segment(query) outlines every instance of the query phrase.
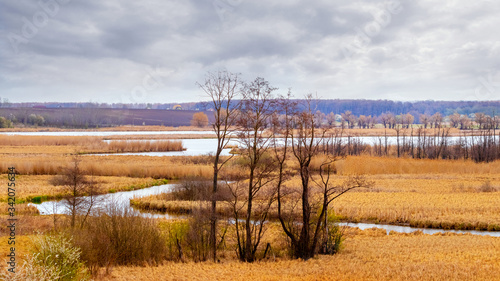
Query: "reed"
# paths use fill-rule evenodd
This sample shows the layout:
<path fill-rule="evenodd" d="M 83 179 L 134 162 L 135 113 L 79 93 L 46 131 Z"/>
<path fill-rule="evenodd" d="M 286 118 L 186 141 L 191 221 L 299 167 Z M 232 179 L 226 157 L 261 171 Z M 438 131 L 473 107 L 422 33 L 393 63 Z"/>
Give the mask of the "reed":
<path fill-rule="evenodd" d="M 184 150 L 181 140 L 158 140 L 154 141 L 148 140 L 138 140 L 134 141 L 120 140 L 114 140 L 105 142 L 103 137 L 85 136 L 32 136 L 0 135 L 0 146 L 5 146 L 1 149 L 5 153 L 41 153 L 54 152 L 67 153 L 72 151 L 97 152 L 153 152 L 180 151 Z M 34 152 L 32 147 L 39 147 Z M 61 150 L 61 146 L 66 147 Z"/>
<path fill-rule="evenodd" d="M 90 146 L 95 145 L 102 142 L 102 137 L 86 136 L 30 136 L 8 135 L 0 135 L 0 146 L 66 146 L 70 145 L 75 146 Z"/>
<path fill-rule="evenodd" d="M 168 262 L 157 267 L 116 267 L 110 275 L 101 280 L 250 280 L 408 280 L 495 280 L 500 273 L 500 257 L 497 249 L 500 247 L 500 240 L 493 237 L 481 237 L 466 235 L 424 235 L 420 233 L 386 235 L 384 230 L 364 230 L 348 229 L 346 232 L 348 236 L 344 243 L 344 249 L 334 256 L 321 256 L 307 261 L 278 258 L 271 256 L 270 261 L 263 261 L 249 264 L 226 259 L 219 263 L 206 262 L 202 263 L 189 262 L 185 263 Z M 277 240 L 271 244 L 272 250 L 278 247 Z"/>
<path fill-rule="evenodd" d="M 16 178 L 16 200 L 19 202 L 28 202 L 37 201 L 36 197 L 42 201 L 61 198 L 65 189 L 61 186 L 55 186 L 50 183 L 53 176 L 47 175 L 18 175 Z M 161 184 L 164 184 L 164 181 L 155 179 L 149 177 L 143 178 L 137 178 L 110 176 L 97 176 L 95 174 L 93 180 L 99 187 L 98 193 L 107 193 L 111 191 L 125 191 L 143 188 Z M 7 175 L 0 176 L 0 185 L 7 186 Z M 0 197 L 0 202 L 7 201 L 7 193 L 2 193 Z M 4 203 L 6 207 L 8 205 Z M 28 207 L 30 210 L 32 207 Z"/>
<path fill-rule="evenodd" d="M 128 141 L 123 140 L 119 141 L 110 141 L 107 146 L 107 151 L 118 152 L 159 152 L 176 151 L 180 151 L 184 150 L 182 145 L 182 141 L 163 140 L 153 141 Z"/>
<path fill-rule="evenodd" d="M 332 202 L 332 211 L 344 221 L 355 222 L 369 222 L 399 225 L 408 225 L 416 227 L 467 230 L 481 230 L 500 231 L 500 192 L 496 191 L 500 185 L 500 174 L 494 174 L 478 178 L 473 175 L 447 174 L 423 175 L 415 174 L 405 175 L 375 175 L 367 176 L 367 180 L 374 182 L 374 187 L 355 189 Z M 189 201 L 177 200 L 173 194 L 161 194 L 132 199 L 131 204 L 140 209 L 147 211 L 154 211 L 175 214 L 188 214 L 199 208 L 205 208 L 209 205 L 207 201 Z M 226 217 L 233 216 L 232 210 L 228 202 L 223 201 L 217 205 L 219 215 Z M 294 177 L 285 184 L 291 189 L 300 189 L 300 178 Z M 277 203 L 273 203 L 269 211 L 268 218 L 275 221 L 278 217 Z M 331 185 L 340 185 L 348 176 L 337 176 L 331 181 Z M 320 191 L 312 184 L 311 193 L 319 202 Z M 259 205 L 265 204 L 265 200 L 254 200 L 255 209 L 259 210 Z M 284 201 L 284 206 L 287 210 L 292 201 Z M 295 214 L 301 211 L 300 206 L 294 209 Z"/>

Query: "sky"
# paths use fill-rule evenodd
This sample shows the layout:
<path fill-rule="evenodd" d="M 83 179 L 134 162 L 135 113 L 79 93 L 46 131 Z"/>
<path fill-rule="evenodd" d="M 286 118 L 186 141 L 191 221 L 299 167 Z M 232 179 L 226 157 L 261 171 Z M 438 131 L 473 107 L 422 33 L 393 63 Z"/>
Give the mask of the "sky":
<path fill-rule="evenodd" d="M 497 30 L 500 25 L 500 4 L 493 0 L 466 1 L 342 0 L 327 1 L 261 0 L 156 0 L 145 1 L 117 0 L 0 0 L 0 97 L 11 102 L 65 102 L 144 103 L 193 102 L 208 99 L 196 84 L 203 82 L 207 73 L 222 70 L 237 73 L 247 82 L 260 76 L 279 89 L 275 93 L 285 93 L 289 88 L 297 99 L 309 93 L 324 99 L 384 99 L 404 101 L 427 100 L 500 100 L 500 37 Z"/>

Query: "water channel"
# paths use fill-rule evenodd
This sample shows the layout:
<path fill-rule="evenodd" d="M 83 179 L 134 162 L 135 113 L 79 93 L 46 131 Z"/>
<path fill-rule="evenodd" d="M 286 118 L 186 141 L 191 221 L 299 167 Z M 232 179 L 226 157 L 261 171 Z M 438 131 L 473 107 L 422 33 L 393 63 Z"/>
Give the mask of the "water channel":
<path fill-rule="evenodd" d="M 123 206 L 128 209 L 128 211 L 139 214 L 146 217 L 157 218 L 164 218 L 168 219 L 179 218 L 180 216 L 175 215 L 141 212 L 129 205 L 130 199 L 163 193 L 171 191 L 175 184 L 167 184 L 138 190 L 112 193 L 112 194 L 99 195 L 97 201 L 100 203 L 96 206 L 102 208 L 111 203 Z M 357 227 L 361 229 L 378 228 L 386 230 L 388 235 L 390 231 L 393 231 L 403 233 L 410 233 L 416 231 L 421 231 L 425 234 L 444 233 L 467 233 L 475 235 L 486 235 L 496 237 L 500 237 L 500 232 L 488 231 L 460 230 L 450 230 L 423 228 L 419 228 L 404 226 L 378 224 L 362 223 L 347 223 L 343 222 L 339 224 L 343 226 Z M 47 201 L 40 204 L 31 204 L 37 207 L 41 215 L 64 214 L 66 210 L 64 204 L 60 201 Z"/>

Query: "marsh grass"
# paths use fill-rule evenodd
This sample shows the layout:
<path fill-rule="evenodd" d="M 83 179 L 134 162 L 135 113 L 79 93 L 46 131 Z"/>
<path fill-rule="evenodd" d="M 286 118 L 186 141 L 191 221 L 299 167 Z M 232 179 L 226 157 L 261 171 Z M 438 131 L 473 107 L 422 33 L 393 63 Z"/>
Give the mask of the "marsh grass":
<path fill-rule="evenodd" d="M 184 150 L 181 140 L 157 140 L 153 141 L 149 140 L 118 140 L 104 141 L 104 137 L 88 136 L 28 136 L 6 135 L 0 135 L 0 146 L 10 147 L 11 152 L 17 152 L 11 147 L 19 148 L 25 151 L 29 151 L 24 147 L 43 147 L 43 150 L 49 151 L 55 149 L 52 147 L 72 147 L 73 150 L 85 153 L 108 152 L 156 152 L 179 151 Z"/>
<path fill-rule="evenodd" d="M 347 238 L 344 242 L 344 248 L 336 256 L 320 255 L 316 258 L 305 261 L 277 258 L 249 264 L 227 259 L 219 263 L 206 262 L 166 263 L 157 267 L 116 267 L 104 280 L 250 280 L 337 280 L 496 280 L 500 273 L 500 257 L 498 251 L 500 240 L 494 237 L 448 234 L 425 235 L 420 232 L 410 233 L 391 233 L 387 235 L 385 230 L 377 229 L 360 230 L 355 228 L 347 228 L 345 234 Z M 275 232 L 274 237 L 267 240 L 278 239 L 279 234 Z M 273 248 L 279 249 L 277 243 L 271 242 Z M 273 234 L 272 227 L 268 234 Z"/>
<path fill-rule="evenodd" d="M 117 204 L 109 204 L 103 212 L 95 216 L 90 217 L 83 229 L 72 232 L 74 244 L 82 249 L 81 257 L 94 276 L 98 274 L 100 268 L 106 268 L 106 272 L 112 267 L 118 265 L 123 265 L 142 266 L 148 264 L 153 265 L 157 264 L 166 258 L 166 238 L 153 219 L 143 217 L 137 214 L 131 212 Z"/>

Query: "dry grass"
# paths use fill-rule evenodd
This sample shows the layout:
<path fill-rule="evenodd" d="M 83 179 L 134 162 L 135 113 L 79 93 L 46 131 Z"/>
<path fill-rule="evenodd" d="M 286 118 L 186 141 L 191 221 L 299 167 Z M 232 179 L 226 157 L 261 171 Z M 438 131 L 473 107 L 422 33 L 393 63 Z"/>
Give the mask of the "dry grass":
<path fill-rule="evenodd" d="M 0 148 L 3 154 L 64 154 L 80 152 L 90 153 L 103 152 L 135 152 L 180 151 L 184 150 L 182 145 L 182 141 L 176 140 L 163 140 L 151 141 L 139 140 L 135 141 L 115 140 L 105 142 L 103 137 L 77 136 L 16 136 L 0 135 Z"/>
<path fill-rule="evenodd" d="M 119 155 L 97 156 L 85 155 L 82 159 L 82 168 L 88 171 L 92 171 L 94 175 L 111 176 L 144 177 L 176 179 L 188 176 L 199 176 L 208 178 L 214 172 L 210 164 L 194 164 L 175 162 L 168 157 L 132 156 Z M 14 166 L 20 174 L 37 175 L 53 175 L 57 174 L 62 166 L 68 165 L 71 161 L 71 155 L 50 155 L 50 158 L 46 155 L 9 155 L 2 158 L 2 162 L 0 162 L 0 170 L 6 171 L 8 167 Z"/>
<path fill-rule="evenodd" d="M 120 141 L 112 141 L 108 143 L 107 147 L 107 151 L 120 152 L 152 152 L 163 151 L 161 152 L 170 151 L 180 151 L 184 150 L 182 145 L 182 141 L 161 140 L 155 141 L 128 141 L 122 140 Z"/>
<path fill-rule="evenodd" d="M 31 244 L 32 236 L 34 235 L 27 235 L 17 234 L 16 237 L 16 255 L 19 262 L 21 262 L 21 258 L 28 253 L 32 243 Z M 10 245 L 8 245 L 5 234 L 1 235 L 3 236 L 0 236 L 2 239 L 2 243 L 0 243 L 0 259 L 1 263 L 0 270 L 6 270 L 5 268 L 6 264 L 4 261 L 7 254 L 10 253 Z"/>
<path fill-rule="evenodd" d="M 54 226 L 54 218 L 51 216 L 27 215 L 18 215 L 16 223 L 16 236 L 29 235 L 47 232 L 53 230 Z M 0 223 L 4 226 L 0 232 L 0 239 L 6 242 L 5 238 L 9 233 L 4 230 L 8 223 L 7 218 L 11 218 L 3 214 L 0 218 Z M 3 243 L 0 243 L 0 249 L 4 246 L 7 242 Z M 63 220 L 58 218 L 58 223 Z"/>
<path fill-rule="evenodd" d="M 363 174 L 367 175 L 382 174 L 453 174 L 457 173 L 464 174 L 487 174 L 500 172 L 500 161 L 485 163 L 474 163 L 473 161 L 455 160 L 442 160 L 420 159 L 398 158 L 375 157 L 367 156 L 352 156 L 336 162 L 337 171 L 341 174 Z"/>
<path fill-rule="evenodd" d="M 364 190 L 348 193 L 334 202 L 333 206 L 336 213 L 348 221 L 365 221 L 395 224 L 408 224 L 412 226 L 452 229 L 500 230 L 500 192 L 483 192 L 486 183 L 493 189 L 500 185 L 500 174 L 493 174 L 476 176 L 464 174 L 416 175 L 407 174 L 399 176 L 391 175 L 374 175 L 367 178 L 375 182 L 374 187 L 368 192 Z"/>
<path fill-rule="evenodd" d="M 434 175 L 407 174 L 409 175 L 368 175 L 367 180 L 374 182 L 374 186 L 369 189 L 363 188 L 351 191 L 334 201 L 331 205 L 338 216 L 345 221 L 356 222 L 370 222 L 433 228 L 483 230 L 493 230 L 500 231 L 500 192 L 494 190 L 500 190 L 500 174 L 495 174 L 483 176 L 452 174 Z M 194 208 L 207 207 L 209 202 L 187 201 L 174 201 L 171 197 L 161 194 L 135 199 L 131 202 L 139 209 L 179 214 L 191 213 Z M 218 213 L 224 216 L 232 216 L 230 208 L 227 203 L 218 204 Z M 277 206 L 273 203 L 268 218 L 277 219 Z M 294 178 L 286 185 L 298 188 L 300 183 L 298 178 Z M 340 184 L 348 177 L 344 176 L 337 176 L 331 184 Z M 255 201 L 256 209 L 260 201 Z"/>
<path fill-rule="evenodd" d="M 21 201 L 30 200 L 35 197 L 45 197 L 44 199 L 54 198 L 62 194 L 64 187 L 60 186 L 55 186 L 50 183 L 52 176 L 44 175 L 16 175 L 16 199 Z M 105 193 L 109 192 L 122 191 L 142 188 L 154 185 L 160 183 L 156 180 L 151 178 L 134 178 L 126 177 L 104 176 L 95 176 L 94 180 L 100 187 L 100 193 Z M 0 176 L 0 186 L 7 186 L 7 177 L 5 174 Z M 7 193 L 2 193 L 0 197 L 0 201 L 7 201 Z"/>
<path fill-rule="evenodd" d="M 90 144 L 94 144 L 99 143 L 103 140 L 101 137 L 85 136 L 81 136 L 77 137 L 73 136 L 29 136 L 7 135 L 0 135 L 0 146 L 66 146 L 70 145 L 75 146 L 87 146 Z"/>
<path fill-rule="evenodd" d="M 373 230 L 351 230 L 348 234 L 349 238 L 344 242 L 345 247 L 340 253 L 334 256 L 321 256 L 307 261 L 293 260 L 266 261 L 249 264 L 225 259 L 219 264 L 210 262 L 200 263 L 176 263 L 170 262 L 158 267 L 120 267 L 114 268 L 110 276 L 105 277 L 100 280 L 496 280 L 500 273 L 500 239 L 491 237 L 481 237 L 466 235 L 424 235 L 420 233 L 385 235 L 385 231 Z"/>
<path fill-rule="evenodd" d="M 89 131 L 204 131 L 208 128 L 201 128 L 193 126 L 180 126 L 176 127 L 168 126 L 137 126 L 127 125 L 125 126 L 107 127 L 96 129 L 72 129 L 52 127 L 34 128 L 31 127 L 27 128 L 1 128 L 0 132 L 48 132 L 71 131 L 78 131 L 82 132 Z"/>

